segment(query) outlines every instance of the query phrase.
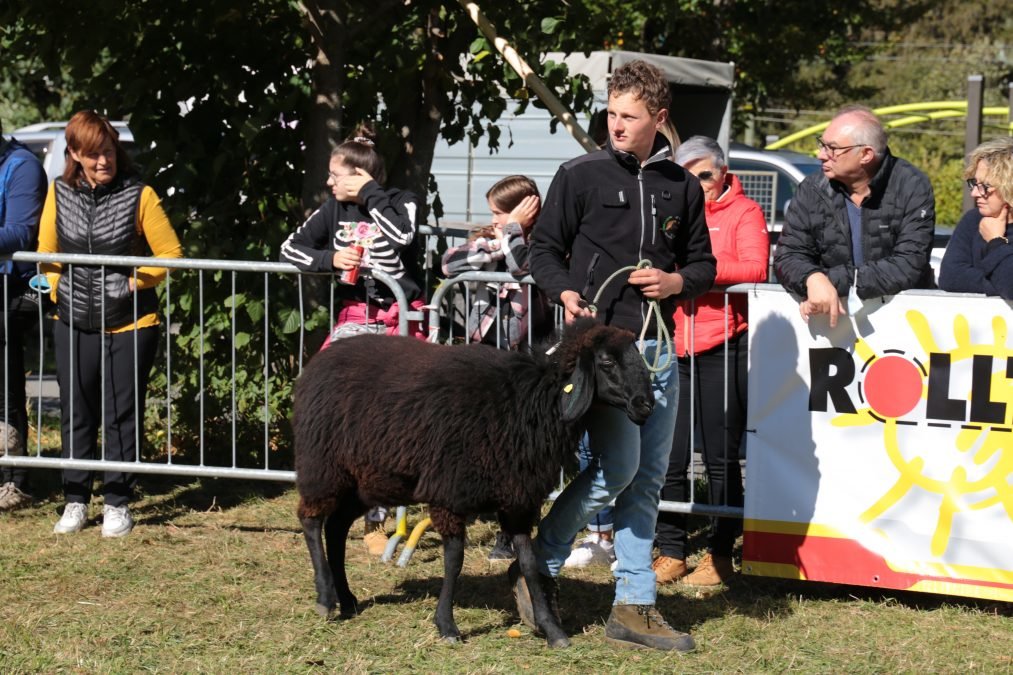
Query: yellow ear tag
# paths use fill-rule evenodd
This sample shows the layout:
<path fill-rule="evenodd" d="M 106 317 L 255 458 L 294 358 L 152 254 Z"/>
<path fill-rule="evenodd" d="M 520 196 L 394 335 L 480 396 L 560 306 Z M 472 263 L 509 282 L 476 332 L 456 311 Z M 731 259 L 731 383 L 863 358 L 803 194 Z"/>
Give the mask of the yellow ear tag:
<path fill-rule="evenodd" d="M 574 387 L 573 383 L 569 383 L 564 387 L 563 391 L 568 394 L 572 392 Z"/>

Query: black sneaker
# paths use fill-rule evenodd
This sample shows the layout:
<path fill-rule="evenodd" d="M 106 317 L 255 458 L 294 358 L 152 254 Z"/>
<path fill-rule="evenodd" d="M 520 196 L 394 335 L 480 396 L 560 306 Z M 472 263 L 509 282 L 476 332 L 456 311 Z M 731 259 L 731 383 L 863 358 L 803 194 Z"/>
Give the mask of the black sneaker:
<path fill-rule="evenodd" d="M 496 540 L 494 546 L 486 558 L 490 561 L 506 561 L 515 559 L 516 555 L 513 546 L 511 538 L 503 532 L 499 531 L 496 536 Z"/>
<path fill-rule="evenodd" d="M 511 586 L 521 621 L 537 634 L 542 634 L 535 621 L 533 606 L 530 594 L 525 580 L 520 571 L 519 562 L 515 561 L 508 567 L 508 576 Z M 559 593 L 558 584 L 556 578 L 539 573 L 539 580 L 549 606 L 550 611 L 558 625 L 562 625 L 560 615 L 558 599 Z"/>
<path fill-rule="evenodd" d="M 654 605 L 614 605 L 606 625 L 605 635 L 608 642 L 617 646 L 631 648 L 649 648 L 667 651 L 687 652 L 695 649 L 695 642 L 689 634 L 677 631 L 668 624 Z"/>

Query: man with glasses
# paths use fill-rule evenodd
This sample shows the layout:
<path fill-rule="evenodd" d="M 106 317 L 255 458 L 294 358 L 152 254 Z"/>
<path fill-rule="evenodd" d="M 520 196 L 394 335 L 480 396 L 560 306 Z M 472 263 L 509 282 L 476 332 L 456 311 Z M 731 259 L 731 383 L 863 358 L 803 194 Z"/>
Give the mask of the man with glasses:
<path fill-rule="evenodd" d="M 774 256 L 775 273 L 785 289 L 800 299 L 800 314 L 806 322 L 813 315 L 828 314 L 831 328 L 845 311 L 840 298 L 847 296 L 852 285 L 861 299 L 895 294 L 906 289 L 934 287 L 934 276 L 929 260 L 935 227 L 934 195 L 927 175 L 889 152 L 885 129 L 872 111 L 862 106 L 849 106 L 838 111 L 818 142 L 822 172 L 805 178 L 785 213 L 785 222 Z"/>

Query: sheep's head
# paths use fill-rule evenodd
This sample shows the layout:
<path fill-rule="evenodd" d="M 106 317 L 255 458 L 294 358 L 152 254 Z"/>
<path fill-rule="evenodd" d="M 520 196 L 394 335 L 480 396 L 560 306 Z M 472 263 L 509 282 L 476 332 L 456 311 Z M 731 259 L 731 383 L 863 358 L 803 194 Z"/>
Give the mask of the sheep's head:
<path fill-rule="evenodd" d="M 634 343 L 634 335 L 628 331 L 600 324 L 588 318 L 577 322 L 566 330 L 561 346 L 560 362 L 565 371 L 570 373 L 563 391 L 561 409 L 563 421 L 570 422 L 583 416 L 595 400 L 624 410 L 632 422 L 642 425 L 653 411 L 654 403 L 649 372 Z"/>

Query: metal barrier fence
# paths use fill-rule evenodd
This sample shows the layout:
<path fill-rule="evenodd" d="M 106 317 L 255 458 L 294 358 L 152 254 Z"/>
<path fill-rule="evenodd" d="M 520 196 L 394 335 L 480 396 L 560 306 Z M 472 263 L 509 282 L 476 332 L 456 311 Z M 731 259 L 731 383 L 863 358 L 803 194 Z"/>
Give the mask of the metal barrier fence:
<path fill-rule="evenodd" d="M 153 265 L 170 269 L 163 290 L 161 363 L 148 390 L 148 415 L 138 409 L 135 418 L 138 451 L 133 462 L 115 462 L 104 458 L 104 443 L 99 443 L 99 456 L 94 459 L 65 459 L 43 450 L 43 434 L 59 429 L 59 420 L 45 414 L 43 402 L 58 391 L 53 378 L 47 339 L 53 319 L 46 314 L 41 297 L 36 297 L 34 341 L 37 353 L 29 380 L 36 392 L 28 422 L 36 437 L 23 456 L 13 456 L 0 446 L 0 466 L 111 471 L 189 476 L 295 481 L 290 457 L 275 457 L 273 433 L 284 420 L 274 419 L 278 406 L 271 403 L 273 381 L 280 376 L 293 377 L 301 370 L 307 345 L 308 321 L 315 311 L 320 325 L 327 329 L 335 322 L 334 277 L 327 275 L 324 303 L 308 301 L 305 290 L 312 275 L 304 275 L 288 263 L 228 262 L 213 260 L 26 253 L 10 256 L 17 262 L 62 263 L 68 270 L 78 264 L 121 270 Z M 285 298 L 293 299 L 298 309 L 281 308 L 288 311 L 292 349 L 282 355 L 271 352 L 278 335 L 272 333 L 270 318 Z M 241 446 L 237 426 L 245 419 L 258 419 L 263 431 L 259 449 Z M 185 448 L 177 448 L 174 422 L 182 410 L 198 420 Z M 228 448 L 210 447 L 206 434 L 212 408 L 216 411 L 215 423 L 231 432 Z M 372 278 L 388 287 L 401 307 L 409 307 L 402 288 L 388 275 L 376 270 Z M 159 446 L 144 448 L 140 440 L 145 418 L 156 421 Z M 262 404 L 257 411 L 244 399 L 241 385 L 253 381 L 260 390 Z M 409 321 L 424 319 L 420 312 L 400 311 L 399 332 L 407 334 Z M 220 314 L 208 313 L 209 300 L 229 308 L 226 326 Z M 228 372 L 228 383 L 212 382 L 211 363 Z M 195 372 L 181 373 L 175 363 L 195 361 Z M 105 436 L 105 384 L 103 380 L 101 437 Z M 212 397 L 213 392 L 225 389 L 227 401 Z M 249 345 L 259 345 L 260 353 L 253 357 Z M 255 285 L 263 289 L 257 298 L 250 291 Z M 261 328 L 260 336 L 252 336 L 251 325 Z M 4 322 L 10 316 L 5 293 Z M 182 379 L 189 378 L 190 386 L 184 386 Z"/>
<path fill-rule="evenodd" d="M 274 436 L 286 422 L 286 406 L 272 401 L 273 381 L 290 382 L 301 370 L 308 346 L 307 337 L 335 324 L 335 288 L 333 275 L 307 275 L 285 263 L 26 253 L 10 256 L 17 262 L 87 265 L 121 270 L 153 265 L 170 269 L 162 295 L 161 359 L 148 390 L 148 415 L 139 410 L 137 453 L 133 462 L 115 462 L 104 458 L 104 443 L 99 443 L 99 456 L 94 459 L 64 459 L 59 456 L 59 441 L 43 443 L 43 435 L 59 430 L 59 417 L 45 410 L 44 399 L 53 399 L 55 385 L 46 338 L 52 321 L 39 301 L 34 309 L 36 355 L 30 379 L 36 391 L 28 423 L 36 430 L 34 441 L 23 456 L 13 456 L 0 446 L 0 466 L 57 469 L 76 468 L 86 470 L 294 482 L 291 457 L 276 452 Z M 466 327 L 472 296 L 465 283 L 522 284 L 530 300 L 534 282 L 530 276 L 518 279 L 507 273 L 469 272 L 440 283 L 427 306 L 431 340 L 469 342 Z M 695 503 L 695 483 L 700 466 L 691 461 L 690 502 L 661 502 L 664 511 L 704 515 L 742 517 L 742 507 Z M 462 240 L 466 231 L 423 227 L 428 274 L 439 267 L 431 259 L 440 252 L 440 242 Z M 408 322 L 425 319 L 422 313 L 410 311 L 403 291 L 394 279 L 378 270 L 371 277 L 389 288 L 402 310 L 399 314 L 399 334 L 408 334 Z M 286 315 L 281 335 L 271 329 L 272 312 Z M 251 382 L 259 392 L 256 407 L 240 390 Z M 177 420 L 182 414 L 195 421 L 182 439 Z M 214 302 L 229 309 L 226 326 L 221 315 L 207 312 Z M 145 418 L 157 443 L 140 443 Z M 250 438 L 250 419 L 261 427 L 256 448 Z M 229 439 L 209 438 L 209 425 L 227 433 Z M 748 289 L 744 287 L 727 289 L 726 294 Z M 242 423 L 247 430 L 245 437 L 237 430 Z M 10 315 L 5 300 L 4 321 Z M 534 338 L 529 325 L 528 344 Z"/>

